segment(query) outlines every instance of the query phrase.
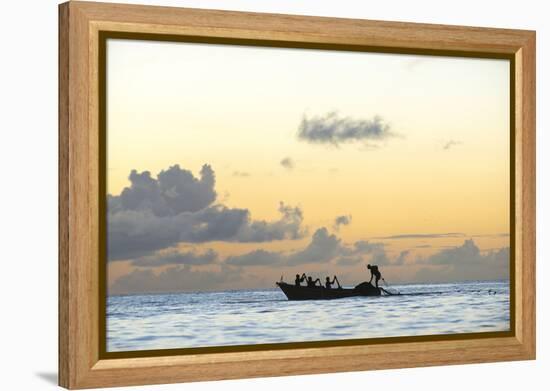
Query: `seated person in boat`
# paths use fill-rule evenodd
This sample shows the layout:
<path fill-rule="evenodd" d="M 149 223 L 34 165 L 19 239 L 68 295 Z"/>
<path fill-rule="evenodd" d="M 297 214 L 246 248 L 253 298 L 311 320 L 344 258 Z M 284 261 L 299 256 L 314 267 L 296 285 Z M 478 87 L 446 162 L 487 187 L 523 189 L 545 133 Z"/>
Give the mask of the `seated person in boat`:
<path fill-rule="evenodd" d="M 301 277 L 299 274 L 296 274 L 295 283 L 296 286 L 300 286 L 302 282 L 304 282 L 306 280 L 306 276 L 304 272 Z"/>
<path fill-rule="evenodd" d="M 370 271 L 371 273 L 371 277 L 369 281 L 370 284 L 371 283 L 374 276 L 375 279 L 375 284 L 377 289 L 378 287 L 378 282 L 381 278 L 381 274 L 379 270 L 377 265 L 372 265 L 368 264 L 367 267 Z"/>
<path fill-rule="evenodd" d="M 336 276 L 335 275 L 331 283 L 330 278 L 328 275 L 326 278 L 325 284 L 325 288 L 327 289 L 331 289 L 333 284 L 336 282 L 338 283 L 338 288 L 342 288 L 341 287 L 338 280 Z"/>
<path fill-rule="evenodd" d="M 307 276 L 307 287 L 311 288 L 316 287 L 317 281 L 319 284 L 319 286 L 322 286 L 321 280 L 318 278 L 315 280 L 314 281 L 310 275 L 308 278 Z"/>

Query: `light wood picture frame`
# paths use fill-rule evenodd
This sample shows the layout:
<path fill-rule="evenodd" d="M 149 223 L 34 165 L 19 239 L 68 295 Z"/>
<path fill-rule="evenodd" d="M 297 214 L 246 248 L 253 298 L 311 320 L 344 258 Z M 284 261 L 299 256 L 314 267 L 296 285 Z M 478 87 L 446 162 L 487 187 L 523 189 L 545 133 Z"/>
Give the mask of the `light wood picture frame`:
<path fill-rule="evenodd" d="M 535 31 L 518 30 L 253 13 L 69 1 L 59 6 L 59 385 L 71 389 L 322 373 L 457 364 L 535 359 Z M 158 41 L 229 42 L 272 47 L 318 48 L 355 51 L 510 59 L 512 66 L 510 95 L 511 103 L 511 214 L 513 222 L 510 237 L 512 261 L 510 275 L 511 331 L 503 334 L 450 335 L 443 337 L 386 338 L 359 343 L 353 341 L 319 344 L 297 344 L 293 346 L 261 345 L 255 348 L 206 350 L 199 349 L 182 354 L 163 351 L 147 355 L 134 354 L 108 355 L 105 350 L 105 266 L 100 262 L 105 246 L 105 139 L 105 71 L 105 41 L 107 37 L 122 37 L 131 35 Z"/>

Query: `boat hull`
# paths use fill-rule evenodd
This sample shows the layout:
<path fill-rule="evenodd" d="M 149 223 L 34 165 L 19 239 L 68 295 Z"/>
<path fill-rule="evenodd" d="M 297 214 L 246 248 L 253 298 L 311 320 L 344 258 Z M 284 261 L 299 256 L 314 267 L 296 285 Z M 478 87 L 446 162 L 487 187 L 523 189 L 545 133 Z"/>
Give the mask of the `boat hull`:
<path fill-rule="evenodd" d="M 277 282 L 276 284 L 283 292 L 289 300 L 328 300 L 345 298 L 349 297 L 366 296 L 381 296 L 381 290 L 366 282 L 359 285 L 352 289 L 339 288 L 329 289 L 320 286 L 316 287 L 297 286 L 282 282 Z"/>

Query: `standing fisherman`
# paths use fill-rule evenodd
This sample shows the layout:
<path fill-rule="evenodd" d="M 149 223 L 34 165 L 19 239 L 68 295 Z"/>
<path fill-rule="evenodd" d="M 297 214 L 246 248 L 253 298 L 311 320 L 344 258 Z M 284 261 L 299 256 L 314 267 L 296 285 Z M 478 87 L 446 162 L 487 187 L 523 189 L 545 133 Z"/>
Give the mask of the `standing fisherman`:
<path fill-rule="evenodd" d="M 367 267 L 370 271 L 371 273 L 371 277 L 369 281 L 370 284 L 371 283 L 374 276 L 375 279 L 375 284 L 377 289 L 378 287 L 378 282 L 381 278 L 381 274 L 379 270 L 377 265 L 372 265 L 368 264 Z"/>

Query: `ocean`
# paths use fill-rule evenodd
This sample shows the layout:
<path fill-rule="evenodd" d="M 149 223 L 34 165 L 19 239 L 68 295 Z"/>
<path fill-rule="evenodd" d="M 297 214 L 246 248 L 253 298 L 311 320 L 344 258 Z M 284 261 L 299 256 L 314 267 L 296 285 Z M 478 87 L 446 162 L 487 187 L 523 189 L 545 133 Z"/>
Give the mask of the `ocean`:
<path fill-rule="evenodd" d="M 481 332 L 506 331 L 510 329 L 510 293 L 508 281 L 480 281 L 459 283 L 394 285 L 391 289 L 401 292 L 399 296 L 358 297 L 324 301 L 288 301 L 286 297 L 278 288 L 255 290 L 109 296 L 107 300 L 107 352 L 273 343 L 336 340 L 363 338 L 430 335 Z"/>

